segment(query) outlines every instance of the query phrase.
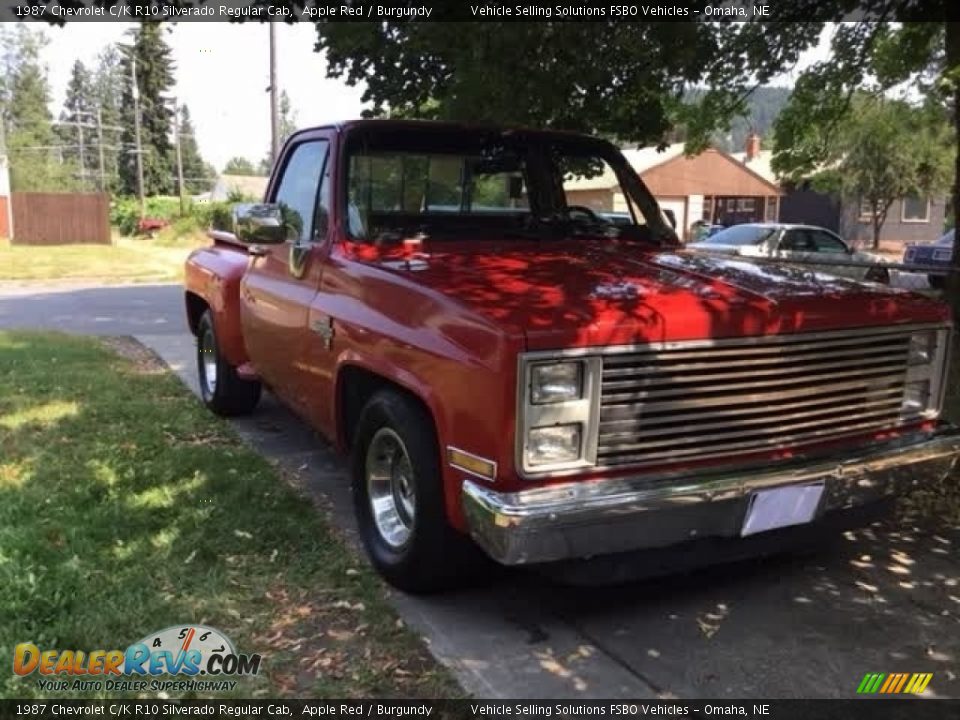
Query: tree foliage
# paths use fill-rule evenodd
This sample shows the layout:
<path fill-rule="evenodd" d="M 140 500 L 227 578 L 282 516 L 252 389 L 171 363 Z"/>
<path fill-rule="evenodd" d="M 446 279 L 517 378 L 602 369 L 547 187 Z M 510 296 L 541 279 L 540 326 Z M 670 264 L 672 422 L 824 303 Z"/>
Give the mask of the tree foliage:
<path fill-rule="evenodd" d="M 180 108 L 179 127 L 180 147 L 185 189 L 190 195 L 208 191 L 212 183 L 213 178 L 209 171 L 209 165 L 203 160 L 197 143 L 195 130 L 191 119 L 188 107 L 184 105 Z"/>
<path fill-rule="evenodd" d="M 91 75 L 81 60 L 77 59 L 72 66 L 63 107 L 59 117 L 60 123 L 56 129 L 57 136 L 64 145 L 63 156 L 76 166 L 81 187 L 88 189 L 95 177 L 96 169 L 95 159 L 97 148 L 91 146 L 91 140 L 97 140 L 90 129 L 83 126 L 92 124 L 96 118 Z"/>
<path fill-rule="evenodd" d="M 826 167 L 812 176 L 818 188 L 837 192 L 842 197 L 867 209 L 871 221 L 874 248 L 879 248 L 880 236 L 889 209 L 896 200 L 912 196 L 924 197 L 948 192 L 952 177 L 950 131 L 943 109 L 932 104 L 916 107 L 903 101 L 861 95 L 853 98 L 851 110 L 835 128 L 827 143 Z"/>
<path fill-rule="evenodd" d="M 122 144 L 128 148 L 136 148 L 134 93 L 132 80 L 134 63 L 139 96 L 144 191 L 145 195 L 170 194 L 175 188 L 174 160 L 171 139 L 173 109 L 165 96 L 174 85 L 174 68 L 170 48 L 162 35 L 166 30 L 161 23 L 145 22 L 130 31 L 132 43 L 122 47 L 121 67 L 124 86 L 121 103 L 122 113 Z M 121 155 L 120 172 L 123 192 L 133 194 L 137 192 L 138 181 L 135 151 Z"/>
<path fill-rule="evenodd" d="M 374 105 L 371 113 L 569 129 L 597 133 L 636 143 L 660 143 L 675 124 L 683 124 L 691 146 L 704 145 L 716 128 L 727 129 L 730 119 L 744 110 L 744 99 L 753 86 L 764 83 L 791 64 L 820 36 L 821 22 L 785 27 L 765 27 L 760 23 L 693 22 L 629 23 L 611 21 L 542 23 L 484 22 L 456 28 L 437 22 L 319 23 L 319 47 L 327 51 L 328 75 L 366 86 L 364 99 Z M 694 84 L 704 89 L 692 102 L 685 95 Z M 693 2 L 690 9 L 701 9 L 707 3 Z"/>
<path fill-rule="evenodd" d="M 122 96 L 124 80 L 120 51 L 116 45 L 111 44 L 102 50 L 98 56 L 92 83 L 93 103 L 100 116 L 102 128 L 102 149 L 104 160 L 104 170 L 103 187 L 109 191 L 117 191 L 120 187 L 120 179 L 119 172 L 122 154 L 122 136 L 121 125 L 123 121 L 122 104 Z"/>
<path fill-rule="evenodd" d="M 248 158 L 237 156 L 228 160 L 223 169 L 223 174 L 230 175 L 253 176 L 262 174 L 258 170 Z"/>
<path fill-rule="evenodd" d="M 5 131 L 6 148 L 10 157 L 11 188 L 19 191 L 42 190 L 71 190 L 75 182 L 71 165 L 57 154 L 58 139 L 52 124 L 52 116 L 49 110 L 50 94 L 45 66 L 41 60 L 41 52 L 47 41 L 43 33 L 25 24 L 18 24 L 12 28 L 0 27 L 0 50 L 4 71 L 0 80 L 0 113 Z"/>

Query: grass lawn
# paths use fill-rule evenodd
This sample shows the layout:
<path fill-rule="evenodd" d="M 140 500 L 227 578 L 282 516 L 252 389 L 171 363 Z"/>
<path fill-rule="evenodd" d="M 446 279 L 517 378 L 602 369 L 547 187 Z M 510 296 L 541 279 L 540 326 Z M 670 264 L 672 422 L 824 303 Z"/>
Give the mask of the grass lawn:
<path fill-rule="evenodd" d="M 457 696 L 462 692 L 386 604 L 384 586 L 342 540 L 314 505 L 292 489 L 265 460 L 243 446 L 227 424 L 208 413 L 152 356 L 130 341 L 83 339 L 51 333 L 0 333 L 0 661 L 8 664 L 0 683 L 0 697 L 52 696 L 37 687 L 37 673 L 21 679 L 9 672 L 14 644 L 30 641 L 42 649 L 121 649 L 150 633 L 176 624 L 197 623 L 217 627 L 233 640 L 239 652 L 263 654 L 261 675 L 239 680 L 234 696 L 436 697 Z"/>
<path fill-rule="evenodd" d="M 191 249 L 209 243 L 201 233 L 174 239 L 162 234 L 153 239 L 115 238 L 115 245 L 98 245 L 86 244 L 51 246 L 13 246 L 7 243 L 0 245 L 0 281 L 89 280 L 107 282 L 177 281 L 182 278 L 183 264 Z"/>

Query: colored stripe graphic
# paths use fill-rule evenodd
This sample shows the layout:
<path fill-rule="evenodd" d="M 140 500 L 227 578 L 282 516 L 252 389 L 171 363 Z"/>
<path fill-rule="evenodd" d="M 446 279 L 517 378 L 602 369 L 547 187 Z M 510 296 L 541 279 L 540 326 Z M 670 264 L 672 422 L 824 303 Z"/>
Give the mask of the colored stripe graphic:
<path fill-rule="evenodd" d="M 894 673 L 890 674 L 880 673 L 867 673 L 857 688 L 857 694 L 918 694 L 923 693 L 932 678 L 932 673 Z"/>

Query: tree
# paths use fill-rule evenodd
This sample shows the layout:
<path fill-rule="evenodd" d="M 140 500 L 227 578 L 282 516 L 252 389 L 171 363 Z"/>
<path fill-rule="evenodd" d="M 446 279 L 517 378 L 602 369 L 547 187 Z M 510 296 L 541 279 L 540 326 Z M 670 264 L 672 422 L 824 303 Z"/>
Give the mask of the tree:
<path fill-rule="evenodd" d="M 174 84 L 171 50 L 163 38 L 163 24 L 154 22 L 145 22 L 130 31 L 132 43 L 122 47 L 123 58 L 121 63 L 124 86 L 121 103 L 122 113 L 122 143 L 125 148 L 136 148 L 133 85 L 132 81 L 134 63 L 139 94 L 144 195 L 171 194 L 175 187 L 174 159 L 171 142 L 173 112 L 165 96 Z M 120 174 L 122 191 L 132 194 L 136 193 L 138 183 L 135 151 L 121 155 Z"/>
<path fill-rule="evenodd" d="M 10 163 L 12 189 L 21 191 L 38 190 L 65 190 L 74 187 L 71 167 L 64 163 L 57 152 L 58 138 L 52 126 L 52 116 L 49 110 L 50 95 L 45 67 L 40 60 L 40 54 L 47 41 L 43 33 L 23 24 L 18 24 L 13 30 L 3 29 L 0 33 L 0 49 L 5 70 L 0 87 L 0 101 Z"/>
<path fill-rule="evenodd" d="M 88 188 L 87 179 L 96 166 L 93 158 L 98 148 L 90 146 L 91 139 L 96 140 L 95 135 L 83 125 L 92 125 L 96 118 L 94 109 L 92 79 L 87 69 L 78 58 L 72 67 L 70 79 L 67 86 L 65 102 L 59 119 L 61 124 L 57 128 L 57 135 L 64 145 L 64 157 L 73 162 L 77 167 L 81 187 Z"/>
<path fill-rule="evenodd" d="M 874 248 L 879 248 L 881 233 L 889 209 L 894 201 L 910 196 L 926 196 L 948 192 L 951 171 L 950 158 L 949 128 L 942 108 L 933 106 L 915 107 L 905 102 L 881 97 L 859 96 L 852 101 L 851 110 L 835 128 L 827 143 L 824 168 L 811 176 L 816 189 L 835 192 L 849 202 L 857 203 L 868 209 L 872 228 Z"/>
<path fill-rule="evenodd" d="M 249 159 L 243 157 L 237 156 L 230 159 L 224 167 L 223 174 L 230 175 L 235 175 L 254 176 L 262 174 L 257 170 Z"/>
<path fill-rule="evenodd" d="M 201 156 L 190 116 L 188 107 L 184 105 L 180 107 L 179 132 L 182 164 L 185 188 L 189 194 L 195 194 L 209 190 L 213 176 L 208 173 L 208 166 Z"/>
<path fill-rule="evenodd" d="M 952 203 L 955 225 L 960 213 L 960 141 L 960 22 L 930 22 L 931 18 L 948 16 L 949 8 L 945 3 L 935 1 L 911 7 L 901 5 L 894 0 L 885 0 L 874 5 L 864 21 L 839 25 L 833 35 L 831 60 L 814 64 L 799 76 L 789 103 L 778 118 L 775 128 L 774 168 L 785 175 L 800 176 L 814 172 L 830 154 L 830 138 L 854 110 L 854 98 L 864 93 L 879 97 L 903 88 L 918 90 L 940 106 L 951 119 L 953 127 L 948 147 L 954 156 Z M 947 278 L 946 295 L 956 316 L 960 318 L 960 243 L 956 243 L 952 260 L 953 273 Z"/>
<path fill-rule="evenodd" d="M 121 124 L 123 120 L 121 108 L 124 79 L 120 52 L 116 45 L 108 45 L 98 56 L 92 83 L 95 111 L 99 111 L 102 128 L 102 148 L 98 148 L 98 152 L 102 151 L 104 160 L 104 171 L 103 186 L 105 190 L 118 191 L 120 187 L 119 169 L 122 150 L 121 146 L 122 140 Z"/>
<path fill-rule="evenodd" d="M 448 24 L 435 22 L 318 23 L 318 48 L 327 51 L 328 75 L 366 86 L 364 99 L 374 105 L 371 113 L 530 126 L 544 126 L 597 133 L 635 143 L 660 143 L 677 123 L 683 126 L 691 151 L 706 144 L 714 130 L 728 130 L 731 118 L 742 113 L 748 92 L 796 62 L 801 52 L 818 40 L 823 24 L 689 22 L 631 23 L 611 21 L 539 23 L 505 22 L 471 23 L 467 32 L 453 32 Z M 812 0 L 797 2 L 801 9 L 783 8 L 782 19 L 816 19 L 808 10 Z M 693 102 L 685 97 L 692 87 L 702 88 Z M 691 15 L 709 3 L 690 2 Z"/>

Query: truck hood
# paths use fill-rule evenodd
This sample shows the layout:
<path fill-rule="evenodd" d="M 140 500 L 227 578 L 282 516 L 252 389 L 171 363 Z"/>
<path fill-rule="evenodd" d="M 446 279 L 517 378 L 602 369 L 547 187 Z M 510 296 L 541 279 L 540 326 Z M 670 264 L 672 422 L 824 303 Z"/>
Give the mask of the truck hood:
<path fill-rule="evenodd" d="M 877 325 L 946 321 L 949 317 L 946 305 L 917 294 L 795 267 L 753 263 L 749 260 L 674 250 L 659 253 L 626 241 L 536 241 L 439 243 L 408 261 L 382 257 L 378 263 L 462 304 L 511 333 L 524 334 L 528 349 L 550 349 L 818 331 Z"/>

